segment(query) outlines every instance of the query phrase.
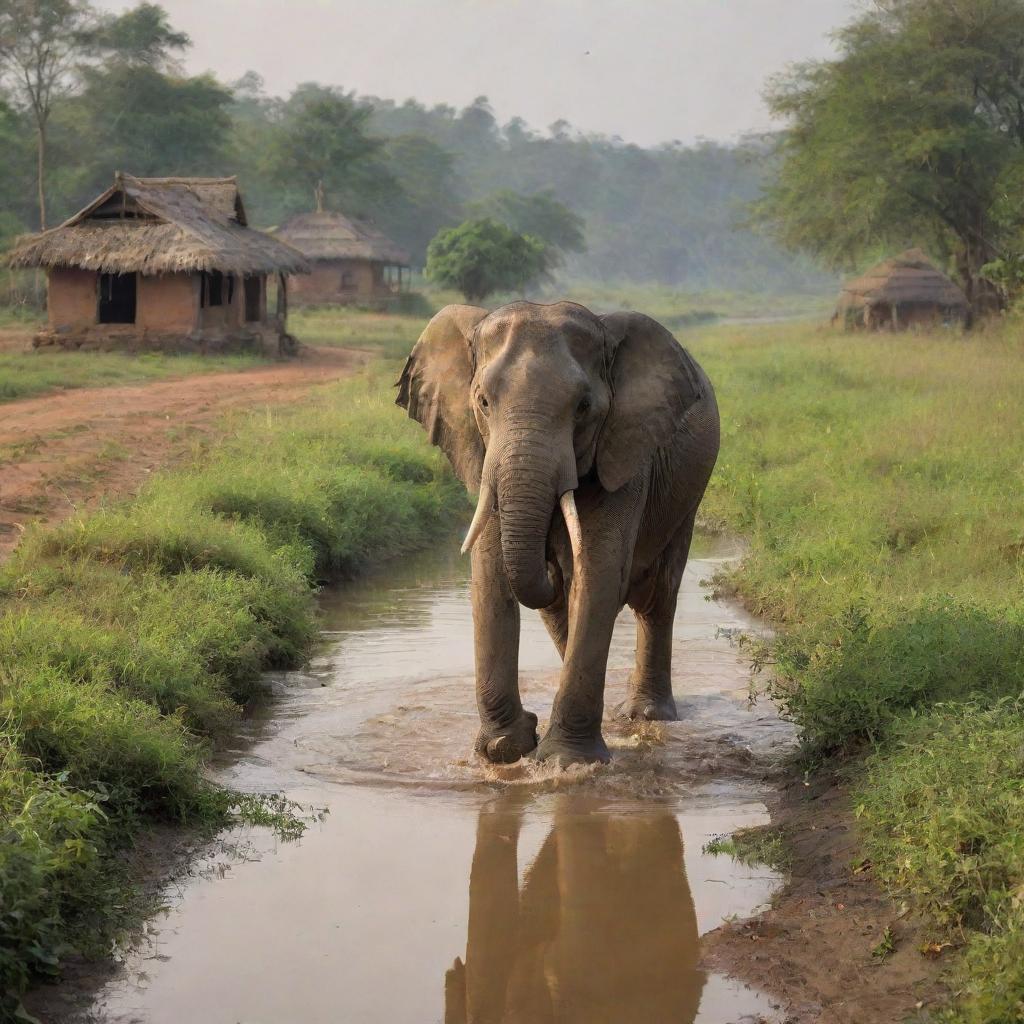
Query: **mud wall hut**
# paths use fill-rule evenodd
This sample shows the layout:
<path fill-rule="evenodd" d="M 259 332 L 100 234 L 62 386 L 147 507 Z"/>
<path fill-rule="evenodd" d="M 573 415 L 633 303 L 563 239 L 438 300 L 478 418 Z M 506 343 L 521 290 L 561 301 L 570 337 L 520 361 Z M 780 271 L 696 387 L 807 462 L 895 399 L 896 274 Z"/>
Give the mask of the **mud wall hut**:
<path fill-rule="evenodd" d="M 291 281 L 292 301 L 302 304 L 354 304 L 385 305 L 409 286 L 409 254 L 373 226 L 338 213 L 321 209 L 315 212 L 297 215 L 278 228 L 275 235 L 302 253 L 311 264 L 311 274 Z"/>
<path fill-rule="evenodd" d="M 964 323 L 968 319 L 969 305 L 965 295 L 955 283 L 933 265 L 921 249 L 914 248 L 880 263 L 861 276 L 845 283 L 832 322 L 848 329 L 887 330 L 903 330 L 911 328 Z"/>
<path fill-rule="evenodd" d="M 301 254 L 280 240 L 250 228 L 235 178 L 140 178 L 118 173 L 112 186 L 73 217 L 54 229 L 21 239 L 6 261 L 13 267 L 41 267 L 47 272 L 48 329 L 36 337 L 36 344 L 75 348 L 190 349 L 203 351 L 242 348 L 281 352 L 295 346 L 286 329 L 288 276 L 306 272 L 309 266 Z M 274 309 L 268 307 L 269 280 L 276 280 Z"/>

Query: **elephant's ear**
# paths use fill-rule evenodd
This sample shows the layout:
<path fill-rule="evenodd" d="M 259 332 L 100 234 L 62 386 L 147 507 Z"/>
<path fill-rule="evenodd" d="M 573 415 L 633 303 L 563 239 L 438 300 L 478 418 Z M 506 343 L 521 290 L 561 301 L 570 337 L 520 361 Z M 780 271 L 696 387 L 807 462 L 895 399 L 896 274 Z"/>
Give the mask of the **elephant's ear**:
<path fill-rule="evenodd" d="M 470 399 L 470 386 L 474 371 L 470 342 L 476 325 L 489 313 L 482 308 L 464 305 L 449 305 L 435 315 L 424 330 L 412 351 L 397 385 L 399 390 L 396 404 L 406 409 L 409 415 L 424 427 L 432 443 L 444 451 L 458 476 L 469 489 L 475 491 L 479 489 L 484 452 L 483 443 L 475 421 Z"/>
<path fill-rule="evenodd" d="M 651 318 L 635 312 L 618 312 L 601 317 L 608 333 L 609 373 L 613 395 L 609 412 L 598 441 L 596 456 L 597 470 L 602 486 L 609 491 L 616 491 L 636 475 L 659 447 L 666 446 L 680 426 L 685 411 L 702 396 L 702 378 L 694 363 L 668 330 Z"/>

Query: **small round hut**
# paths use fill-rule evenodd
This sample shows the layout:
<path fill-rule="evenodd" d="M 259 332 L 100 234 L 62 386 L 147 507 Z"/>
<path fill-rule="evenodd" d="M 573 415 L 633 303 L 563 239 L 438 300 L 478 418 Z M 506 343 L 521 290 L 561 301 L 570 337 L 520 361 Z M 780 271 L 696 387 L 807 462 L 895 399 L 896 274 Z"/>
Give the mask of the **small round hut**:
<path fill-rule="evenodd" d="M 880 263 L 859 277 L 846 283 L 840 295 L 833 321 L 848 329 L 887 330 L 903 330 L 919 326 L 926 327 L 964 323 L 968 317 L 969 305 L 963 292 L 954 282 L 935 267 L 921 249 L 914 248 Z"/>
<path fill-rule="evenodd" d="M 364 303 L 383 306 L 408 287 L 410 258 L 407 252 L 370 224 L 321 208 L 316 211 L 295 216 L 275 231 L 275 235 L 303 254 L 312 266 L 312 272 L 291 282 L 292 299 L 297 304 L 341 304 Z"/>

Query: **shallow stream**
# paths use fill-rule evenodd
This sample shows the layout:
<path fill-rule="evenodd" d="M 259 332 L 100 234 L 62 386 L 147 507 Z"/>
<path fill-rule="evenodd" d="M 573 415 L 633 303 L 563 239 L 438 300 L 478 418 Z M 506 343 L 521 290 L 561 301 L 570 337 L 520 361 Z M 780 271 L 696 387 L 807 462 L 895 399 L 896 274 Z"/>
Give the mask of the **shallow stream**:
<path fill-rule="evenodd" d="M 216 768 L 221 782 L 240 789 L 278 792 L 330 812 L 298 842 L 282 843 L 258 829 L 233 833 L 167 894 L 167 909 L 95 1000 L 88 1019 L 106 1022 L 245 1024 L 499 1024 L 713 1024 L 776 1019 L 766 997 L 700 968 L 700 937 L 731 915 L 747 916 L 767 900 L 781 880 L 773 872 L 702 852 L 710 837 L 765 821 L 763 769 L 791 739 L 771 708 L 747 705 L 748 670 L 733 639 L 760 626 L 734 604 L 711 600 L 699 583 L 736 552 L 727 545 L 705 540 L 696 547 L 684 580 L 676 626 L 675 672 L 680 724 L 605 727 L 615 760 L 609 768 L 558 771 L 529 765 L 484 769 L 468 756 L 476 730 L 468 566 L 452 545 L 323 594 L 324 645 L 307 670 L 274 678 L 278 696 Z M 545 719 L 553 697 L 559 659 L 537 616 L 524 612 L 520 663 L 525 705 Z M 609 666 L 608 707 L 621 699 L 634 648 L 633 616 L 626 610 L 617 625 Z"/>

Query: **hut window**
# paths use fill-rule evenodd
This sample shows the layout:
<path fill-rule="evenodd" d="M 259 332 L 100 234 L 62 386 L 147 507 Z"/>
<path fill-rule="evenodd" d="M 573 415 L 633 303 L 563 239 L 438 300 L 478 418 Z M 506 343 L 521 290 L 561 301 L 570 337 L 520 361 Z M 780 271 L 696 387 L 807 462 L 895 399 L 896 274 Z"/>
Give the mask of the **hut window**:
<path fill-rule="evenodd" d="M 201 307 L 218 307 L 224 305 L 224 277 L 220 271 L 203 272 L 202 279 L 202 288 Z"/>
<path fill-rule="evenodd" d="M 98 322 L 102 324 L 133 324 L 136 320 L 137 294 L 137 283 L 136 274 L 112 274 L 102 273 L 99 280 Z"/>
<path fill-rule="evenodd" d="M 348 270 L 346 270 L 341 272 L 340 288 L 343 290 L 352 290 L 355 286 L 355 278 L 353 272 Z"/>
<path fill-rule="evenodd" d="M 245 321 L 252 322 L 261 320 L 261 279 L 257 276 L 245 276 L 244 283 Z"/>

